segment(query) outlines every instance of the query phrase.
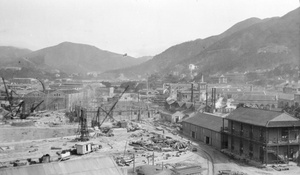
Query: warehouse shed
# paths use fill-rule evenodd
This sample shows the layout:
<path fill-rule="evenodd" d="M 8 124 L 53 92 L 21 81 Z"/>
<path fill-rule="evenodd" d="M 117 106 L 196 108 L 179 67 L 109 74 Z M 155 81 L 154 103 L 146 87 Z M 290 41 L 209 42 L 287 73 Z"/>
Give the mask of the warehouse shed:
<path fill-rule="evenodd" d="M 199 113 L 195 113 L 195 114 L 189 118 L 186 119 L 182 122 L 183 132 L 184 135 L 189 137 L 194 140 L 199 141 L 201 141 L 208 145 L 210 145 L 218 149 L 221 149 L 221 140 L 222 142 L 221 132 L 223 124 L 223 118 L 209 113 Z"/>

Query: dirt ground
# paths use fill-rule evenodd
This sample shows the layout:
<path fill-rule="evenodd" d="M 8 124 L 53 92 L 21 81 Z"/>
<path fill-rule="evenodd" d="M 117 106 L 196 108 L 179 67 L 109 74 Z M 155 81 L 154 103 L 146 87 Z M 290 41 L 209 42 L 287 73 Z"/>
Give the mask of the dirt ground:
<path fill-rule="evenodd" d="M 204 169 L 203 170 L 202 174 L 217 174 L 219 170 L 229 170 L 242 172 L 251 175 L 278 175 L 289 174 L 296 175 L 300 174 L 300 168 L 297 166 L 289 166 L 290 170 L 279 172 L 270 167 L 262 169 L 251 166 L 229 159 L 229 157 L 217 150 L 201 142 L 192 142 L 193 146 L 198 148 L 197 152 L 188 151 L 181 154 L 177 157 L 175 152 L 154 152 L 154 163 L 145 157 L 153 154 L 153 151 L 135 151 L 132 146 L 127 145 L 129 142 L 141 139 L 147 139 L 146 134 L 141 137 L 130 137 L 134 132 L 137 136 L 140 133 L 146 133 L 142 130 L 137 130 L 137 131 L 125 133 L 120 133 L 112 137 L 102 136 L 91 138 L 90 141 L 103 147 L 99 150 L 82 156 L 71 156 L 72 159 L 79 159 L 83 157 L 104 156 L 111 156 L 115 157 L 122 156 L 130 156 L 135 153 L 136 167 L 141 165 L 150 164 L 160 165 L 161 163 L 172 165 L 179 164 L 188 166 L 197 165 Z M 70 125 L 50 127 L 48 126 L 44 127 L 40 122 L 40 125 L 35 127 L 4 127 L 0 128 L 0 166 L 8 164 L 10 161 L 31 158 L 36 160 L 45 154 L 49 154 L 52 160 L 57 160 L 58 158 L 57 152 L 66 149 L 74 148 L 76 142 L 74 140 L 78 125 Z M 169 132 L 172 128 L 162 125 L 165 131 L 165 132 L 157 130 L 150 118 L 149 121 L 138 123 L 142 129 L 171 137 L 178 140 L 187 142 L 188 138 Z M 169 159 L 164 159 L 165 153 L 170 155 Z M 122 168 L 132 169 L 133 164 L 130 164 L 130 166 Z"/>
<path fill-rule="evenodd" d="M 32 140 L 36 140 L 43 139 L 58 137 L 69 136 L 75 135 L 76 132 L 78 128 L 74 127 L 56 127 L 46 128 L 26 127 L 7 127 L 3 128 L 0 128 L 0 143 L 17 142 Z"/>

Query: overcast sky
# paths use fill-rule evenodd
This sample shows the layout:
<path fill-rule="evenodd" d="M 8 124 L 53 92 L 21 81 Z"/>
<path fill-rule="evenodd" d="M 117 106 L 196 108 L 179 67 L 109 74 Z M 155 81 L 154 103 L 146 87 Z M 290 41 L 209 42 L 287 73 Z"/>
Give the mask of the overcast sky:
<path fill-rule="evenodd" d="M 251 17 L 265 18 L 277 16 L 282 16 L 290 11 L 299 7 L 299 0 L 0 0 L 0 45 L 10 46 L 14 46 L 36 50 L 46 47 L 56 45 L 65 41 L 93 45 L 101 49 L 123 54 L 124 53 L 135 57 L 158 54 L 173 45 L 200 38 L 205 38 L 212 35 L 216 35 L 221 33 L 236 23 Z"/>

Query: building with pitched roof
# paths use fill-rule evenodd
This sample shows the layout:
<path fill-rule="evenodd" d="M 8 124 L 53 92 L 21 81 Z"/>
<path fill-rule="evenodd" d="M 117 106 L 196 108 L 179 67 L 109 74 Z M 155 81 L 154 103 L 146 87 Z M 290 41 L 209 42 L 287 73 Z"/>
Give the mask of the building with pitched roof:
<path fill-rule="evenodd" d="M 292 94 L 299 93 L 300 91 L 300 85 L 297 83 L 291 83 L 289 84 L 288 84 L 283 87 L 283 91 L 284 93 L 288 93 Z"/>
<path fill-rule="evenodd" d="M 278 99 L 278 108 L 284 108 L 286 106 L 290 106 L 294 105 L 294 94 L 289 94 L 281 93 L 283 94 L 279 94 Z"/>
<path fill-rule="evenodd" d="M 237 105 L 242 103 L 243 104 L 247 104 L 252 106 L 256 106 L 257 108 L 266 109 L 272 109 L 277 108 L 278 104 L 278 100 L 276 96 L 274 95 L 253 95 L 247 94 L 249 95 L 245 95 L 235 98 L 234 97 L 234 102 L 231 104 Z"/>
<path fill-rule="evenodd" d="M 201 141 L 218 149 L 222 149 L 221 144 L 222 139 L 221 134 L 223 123 L 223 118 L 209 113 L 202 113 L 198 112 L 200 113 L 196 113 L 192 116 L 182 121 L 182 127 L 183 133 L 184 135 L 189 137 L 194 140 L 199 141 Z"/>
<path fill-rule="evenodd" d="M 227 148 L 227 151 L 234 155 L 245 159 L 252 160 L 266 164 L 279 163 L 285 163 L 290 160 L 294 161 L 298 161 L 300 157 L 300 120 L 286 113 L 274 111 L 251 108 L 246 108 L 240 107 L 224 118 L 227 124 L 224 123 L 223 130 L 223 134 L 222 147 Z"/>

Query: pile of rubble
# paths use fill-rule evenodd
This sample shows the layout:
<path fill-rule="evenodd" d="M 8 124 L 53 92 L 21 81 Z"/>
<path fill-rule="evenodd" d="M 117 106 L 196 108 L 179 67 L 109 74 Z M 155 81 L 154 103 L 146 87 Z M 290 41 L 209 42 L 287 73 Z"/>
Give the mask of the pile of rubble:
<path fill-rule="evenodd" d="M 162 129 L 167 131 L 173 134 L 173 135 L 177 135 L 182 129 L 182 125 L 178 123 L 173 123 L 165 121 L 154 121 L 153 126 L 155 126 L 157 130 L 162 130 Z"/>
<path fill-rule="evenodd" d="M 130 132 L 137 131 L 135 130 L 140 130 L 141 129 L 140 125 L 132 122 L 128 122 L 127 125 L 127 131 Z"/>
<path fill-rule="evenodd" d="M 136 134 L 132 134 L 131 137 L 142 137 L 140 140 L 132 141 L 129 142 L 129 145 L 134 147 L 135 150 L 160 151 L 165 151 L 163 152 L 170 151 L 184 151 L 188 149 L 188 143 L 177 140 L 167 136 L 168 137 L 164 137 L 163 135 L 152 132 L 148 133 L 147 131 L 144 131 L 144 133 L 141 132 Z M 149 138 L 145 139 L 141 136 L 145 136 L 145 135 Z"/>

